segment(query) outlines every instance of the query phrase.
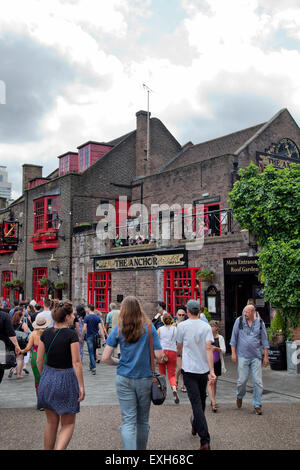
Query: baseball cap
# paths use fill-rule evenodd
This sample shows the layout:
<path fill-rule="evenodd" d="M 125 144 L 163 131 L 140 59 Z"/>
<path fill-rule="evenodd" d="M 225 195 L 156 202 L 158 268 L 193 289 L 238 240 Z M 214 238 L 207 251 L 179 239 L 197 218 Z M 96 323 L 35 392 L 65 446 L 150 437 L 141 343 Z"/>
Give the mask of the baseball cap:
<path fill-rule="evenodd" d="M 188 310 L 192 313 L 197 313 L 199 312 L 201 307 L 200 308 L 200 303 L 198 301 L 191 299 L 187 302 L 186 306 Z"/>

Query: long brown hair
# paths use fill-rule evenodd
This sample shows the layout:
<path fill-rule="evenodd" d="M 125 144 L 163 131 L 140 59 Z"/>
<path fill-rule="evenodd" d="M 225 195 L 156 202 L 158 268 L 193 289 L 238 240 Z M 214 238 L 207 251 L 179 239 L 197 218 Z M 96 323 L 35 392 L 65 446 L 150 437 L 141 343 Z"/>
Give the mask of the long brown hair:
<path fill-rule="evenodd" d="M 150 323 L 150 321 L 144 312 L 139 302 L 136 297 L 132 296 L 127 296 L 122 302 L 120 310 L 119 321 L 119 330 L 121 327 L 124 338 L 124 342 L 132 343 L 136 343 L 145 331 L 144 324 L 146 323 Z"/>

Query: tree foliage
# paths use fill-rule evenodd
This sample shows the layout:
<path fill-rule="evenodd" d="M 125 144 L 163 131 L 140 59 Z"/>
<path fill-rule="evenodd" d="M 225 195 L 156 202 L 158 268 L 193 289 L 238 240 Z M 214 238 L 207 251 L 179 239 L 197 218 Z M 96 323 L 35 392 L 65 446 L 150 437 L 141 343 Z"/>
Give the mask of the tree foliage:
<path fill-rule="evenodd" d="M 290 169 L 277 170 L 269 164 L 261 174 L 258 167 L 252 163 L 246 170 L 240 170 L 240 180 L 236 182 L 229 196 L 234 215 L 241 227 L 247 229 L 256 236 L 261 251 L 258 256 L 258 263 L 262 271 L 262 277 L 264 281 L 264 293 L 265 299 L 281 309 L 283 316 L 293 327 L 297 326 L 300 307 L 300 165 L 292 164 Z"/>

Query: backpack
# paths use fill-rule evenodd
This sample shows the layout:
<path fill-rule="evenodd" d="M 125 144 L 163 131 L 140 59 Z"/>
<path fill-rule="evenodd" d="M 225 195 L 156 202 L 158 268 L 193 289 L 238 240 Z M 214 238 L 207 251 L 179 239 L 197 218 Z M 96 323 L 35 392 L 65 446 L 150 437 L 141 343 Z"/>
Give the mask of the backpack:
<path fill-rule="evenodd" d="M 161 319 L 161 315 L 157 318 L 152 320 L 152 322 L 154 326 L 156 329 L 157 331 L 160 327 L 164 326 L 164 324 Z"/>

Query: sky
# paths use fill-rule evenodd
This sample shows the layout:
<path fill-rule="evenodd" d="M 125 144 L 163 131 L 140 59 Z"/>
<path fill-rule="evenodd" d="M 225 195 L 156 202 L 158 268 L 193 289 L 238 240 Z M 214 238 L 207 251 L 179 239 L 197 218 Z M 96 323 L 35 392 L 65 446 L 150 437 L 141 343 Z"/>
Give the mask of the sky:
<path fill-rule="evenodd" d="M 296 122 L 300 123 L 300 11 L 299 0 L 170 0 L 0 0 L 0 165 L 7 166 L 14 199 L 21 194 L 22 164 L 27 163 L 43 165 L 43 177 L 59 167 L 57 156 L 69 151 L 77 151 L 77 147 L 89 140 L 109 141 L 135 129 L 137 110 L 147 110 L 147 92 L 144 83 L 152 90 L 149 95 L 151 116 L 160 119 L 182 145 L 191 140 L 195 144 L 268 121 L 282 108 L 288 108 Z"/>

